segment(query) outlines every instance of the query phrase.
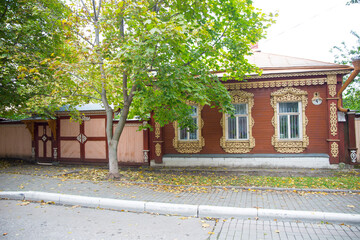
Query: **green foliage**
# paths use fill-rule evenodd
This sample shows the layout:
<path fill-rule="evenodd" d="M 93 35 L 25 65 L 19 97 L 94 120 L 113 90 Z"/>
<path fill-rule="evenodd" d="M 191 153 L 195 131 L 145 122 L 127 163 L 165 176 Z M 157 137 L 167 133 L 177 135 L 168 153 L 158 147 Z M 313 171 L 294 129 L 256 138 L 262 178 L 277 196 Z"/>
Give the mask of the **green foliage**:
<path fill-rule="evenodd" d="M 46 97 L 34 97 L 28 106 L 68 104 L 73 105 L 88 101 L 102 102 L 106 108 L 121 109 L 131 106 L 130 117 L 137 115 L 144 119 L 153 111 L 155 119 L 162 125 L 177 120 L 183 125 L 191 125 L 189 102 L 205 105 L 214 105 L 227 112 L 231 111 L 230 97 L 224 87 L 213 73 L 217 71 L 226 70 L 227 72 L 222 80 L 242 80 L 246 73 L 257 71 L 256 67 L 249 64 L 245 58 L 250 52 L 250 45 L 255 43 L 264 36 L 264 30 L 273 21 L 252 6 L 252 1 L 228 0 L 190 0 L 186 1 L 180 0 L 161 1 L 147 0 L 131 1 L 133 0 L 115 1 L 100 1 L 72 4 L 68 6 L 71 11 L 62 22 L 66 37 L 65 41 L 70 50 L 65 54 L 56 54 L 42 62 L 50 65 L 50 69 L 54 70 L 55 80 L 50 83 L 51 93 Z"/>
<path fill-rule="evenodd" d="M 53 54 L 61 53 L 62 37 L 57 18 L 62 16 L 64 8 L 57 1 L 33 0 L 6 0 L 0 7 L 0 91 L 0 115 L 4 117 L 17 118 L 22 117 L 25 109 L 24 107 L 27 101 L 39 95 L 48 93 L 50 90 L 46 83 L 51 82 L 53 71 L 40 66 L 39 62 Z M 28 113 L 36 111 L 33 107 Z"/>
<path fill-rule="evenodd" d="M 340 46 L 336 46 L 331 50 L 335 55 L 335 62 L 337 63 L 351 65 L 352 59 L 360 56 L 360 37 L 358 33 L 352 30 L 352 34 L 356 39 L 356 46 L 348 47 L 343 41 Z M 352 110 L 360 111 L 360 78 L 358 75 L 349 86 L 348 86 L 343 95 L 343 103 L 344 107 L 349 108 Z M 344 81 L 349 77 L 345 76 Z"/>

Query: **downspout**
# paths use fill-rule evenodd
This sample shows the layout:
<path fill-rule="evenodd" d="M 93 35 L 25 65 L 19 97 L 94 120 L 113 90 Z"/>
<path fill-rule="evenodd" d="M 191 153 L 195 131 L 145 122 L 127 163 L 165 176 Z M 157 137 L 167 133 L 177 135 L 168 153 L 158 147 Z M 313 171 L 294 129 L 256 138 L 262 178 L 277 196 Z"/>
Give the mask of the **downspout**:
<path fill-rule="evenodd" d="M 354 70 L 343 85 L 342 86 L 337 95 L 338 101 L 338 110 L 342 112 L 349 112 L 350 110 L 351 109 L 346 109 L 342 107 L 342 101 L 341 97 L 342 93 L 346 88 L 353 80 L 359 73 L 360 71 L 360 56 L 353 58 L 352 61 L 354 68 Z"/>
<path fill-rule="evenodd" d="M 339 111 L 347 113 L 348 131 L 349 134 L 348 139 L 348 151 L 349 149 L 351 163 L 357 163 L 356 154 L 357 150 L 356 146 L 355 129 L 354 116 L 355 118 L 355 111 L 350 112 L 350 109 L 346 109 L 342 107 L 342 99 L 340 98 L 342 93 L 346 88 L 360 72 L 360 56 L 356 56 L 358 57 L 352 59 L 353 67 L 354 65 L 354 70 L 342 86 L 337 95 L 338 101 L 338 109 Z"/>

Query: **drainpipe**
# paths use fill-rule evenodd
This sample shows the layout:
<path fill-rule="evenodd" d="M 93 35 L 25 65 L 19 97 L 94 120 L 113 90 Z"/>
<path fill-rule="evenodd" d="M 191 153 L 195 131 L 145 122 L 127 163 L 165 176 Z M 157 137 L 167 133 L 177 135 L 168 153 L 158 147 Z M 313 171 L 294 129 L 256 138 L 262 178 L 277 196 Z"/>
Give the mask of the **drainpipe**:
<path fill-rule="evenodd" d="M 357 163 L 356 154 L 357 151 L 355 133 L 355 124 L 354 119 L 355 115 L 355 111 L 350 111 L 350 109 L 346 109 L 342 107 L 342 99 L 340 98 L 342 93 L 346 88 L 360 72 L 360 56 L 356 56 L 358 57 L 352 59 L 353 67 L 354 65 L 354 70 L 346 81 L 343 85 L 339 91 L 337 95 L 338 99 L 338 110 L 342 112 L 346 112 L 347 114 L 348 130 L 349 135 L 348 138 L 348 151 L 349 149 L 351 163 L 353 164 Z"/>
<path fill-rule="evenodd" d="M 337 95 L 338 99 L 338 110 L 342 112 L 346 112 L 350 111 L 350 109 L 346 109 L 342 107 L 342 102 L 341 95 L 342 93 L 346 88 L 353 80 L 359 73 L 360 71 L 360 56 L 358 56 L 354 58 L 353 57 L 352 61 L 354 68 L 354 70 L 346 81 L 342 86 Z"/>

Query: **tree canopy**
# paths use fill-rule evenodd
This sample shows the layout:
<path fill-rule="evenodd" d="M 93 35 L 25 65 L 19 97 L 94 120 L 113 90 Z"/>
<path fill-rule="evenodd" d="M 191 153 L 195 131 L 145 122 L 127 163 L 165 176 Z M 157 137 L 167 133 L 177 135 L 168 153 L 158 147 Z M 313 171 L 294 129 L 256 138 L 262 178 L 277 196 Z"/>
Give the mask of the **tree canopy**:
<path fill-rule="evenodd" d="M 109 149 L 110 173 L 116 174 L 117 170 L 116 152 L 119 139 L 127 118 L 135 115 L 143 119 L 149 119 L 149 113 L 153 113 L 154 119 L 162 125 L 177 120 L 180 125 L 193 127 L 193 122 L 189 116 L 191 111 L 189 103 L 194 104 L 217 106 L 221 111 L 231 112 L 232 108 L 230 96 L 220 80 L 214 76 L 214 72 L 226 70 L 222 81 L 233 80 L 242 80 L 245 74 L 256 71 L 256 67 L 248 63 L 245 56 L 250 54 L 250 46 L 264 37 L 264 31 L 272 21 L 271 17 L 254 8 L 251 0 L 91 0 L 63 1 L 62 16 L 56 15 L 57 23 L 61 23 L 64 39 L 63 44 L 58 44 L 54 41 L 55 48 L 46 49 L 47 56 L 42 55 L 41 66 L 52 74 L 41 77 L 28 78 L 32 68 L 26 63 L 16 62 L 18 74 L 16 82 L 21 82 L 22 89 L 20 93 L 26 100 L 22 108 L 26 111 L 34 111 L 47 114 L 59 106 L 66 105 L 75 106 L 82 103 L 101 102 L 105 107 L 107 114 L 107 134 Z M 113 112 L 120 111 L 120 120 L 113 132 L 112 126 Z M 40 33 L 51 34 L 52 30 L 40 25 Z"/>
<path fill-rule="evenodd" d="M 42 94 L 49 91 L 44 84 L 38 84 L 38 81 L 50 82 L 52 78 L 52 71 L 46 68 L 41 67 L 39 63 L 44 59 L 50 57 L 51 55 L 60 53 L 63 42 L 62 28 L 57 19 L 64 15 L 65 8 L 56 1 L 32 0 L 5 0 L 4 4 L 0 5 L 0 89 L 0 116 L 13 118 L 20 117 L 23 112 L 26 102 L 36 95 Z"/>

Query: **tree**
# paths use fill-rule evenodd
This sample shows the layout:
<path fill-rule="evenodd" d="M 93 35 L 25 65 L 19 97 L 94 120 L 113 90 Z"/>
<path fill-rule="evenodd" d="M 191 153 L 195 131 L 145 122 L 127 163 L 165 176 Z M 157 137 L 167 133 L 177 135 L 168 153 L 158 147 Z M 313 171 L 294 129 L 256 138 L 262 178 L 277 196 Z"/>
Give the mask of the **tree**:
<path fill-rule="evenodd" d="M 244 56 L 250 54 L 250 45 L 255 43 L 264 36 L 264 29 L 268 27 L 272 19 L 254 8 L 251 0 L 122 0 L 81 0 L 67 5 L 69 15 L 61 21 L 65 32 L 65 42 L 70 50 L 61 54 L 57 53 L 41 62 L 44 66 L 48 65 L 50 70 L 54 72 L 54 80 L 49 83 L 39 80 L 36 84 L 49 86 L 50 93 L 33 96 L 26 106 L 30 110 L 37 106 L 59 106 L 67 104 L 73 106 L 86 102 L 101 102 L 105 107 L 107 118 L 106 130 L 109 153 L 109 177 L 119 177 L 117 155 L 117 146 L 127 118 L 136 115 L 143 119 L 148 119 L 151 112 L 156 121 L 163 125 L 173 121 L 179 121 L 180 126 L 188 126 L 194 128 L 190 115 L 191 109 L 189 102 L 205 105 L 217 106 L 221 111 L 232 112 L 231 100 L 226 89 L 213 73 L 225 69 L 226 75 L 223 80 L 241 80 L 246 73 L 258 71 L 256 67 L 248 63 Z M 120 120 L 113 132 L 113 111 L 120 111 Z"/>
<path fill-rule="evenodd" d="M 345 42 L 342 42 L 340 46 L 333 47 L 332 51 L 335 55 L 335 63 L 346 64 L 351 65 L 352 59 L 356 57 L 360 58 L 360 35 L 354 31 L 350 32 L 356 39 L 356 46 L 348 47 Z M 358 75 L 349 86 L 344 93 L 343 103 L 345 107 L 354 110 L 360 111 L 360 78 Z M 347 76 L 344 77 L 347 79 Z"/>
<path fill-rule="evenodd" d="M 52 81 L 52 71 L 46 68 L 41 67 L 40 62 L 54 54 L 60 53 L 63 40 L 62 28 L 60 23 L 57 19 L 62 17 L 66 9 L 58 2 L 54 0 L 5 0 L 4 4 L 0 5 L 0 88 L 0 116 L 14 118 L 21 117 L 19 110 L 24 106 L 25 102 L 40 93 L 49 92 L 44 85 L 37 85 L 37 81 L 41 78 L 44 82 Z"/>

